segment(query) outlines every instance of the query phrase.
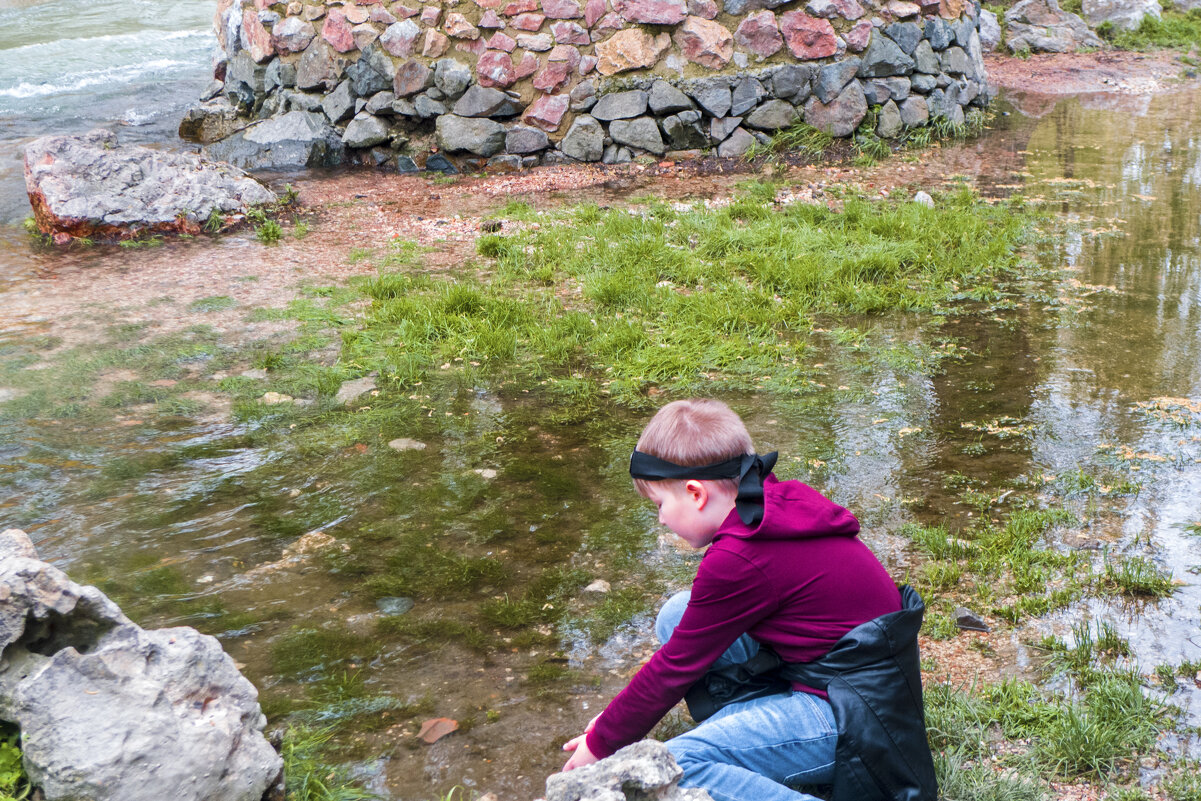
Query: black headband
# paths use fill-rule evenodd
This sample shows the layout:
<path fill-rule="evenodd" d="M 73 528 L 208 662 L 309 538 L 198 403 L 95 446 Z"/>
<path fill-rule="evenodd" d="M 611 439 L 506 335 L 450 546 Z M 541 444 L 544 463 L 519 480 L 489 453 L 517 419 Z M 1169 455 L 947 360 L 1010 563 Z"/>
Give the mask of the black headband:
<path fill-rule="evenodd" d="M 778 451 L 761 456 L 751 453 L 708 465 L 684 466 L 635 450 L 631 456 L 629 472 L 632 478 L 652 481 L 696 479 L 700 480 L 739 479 L 738 490 L 735 506 L 741 520 L 747 526 L 756 526 L 762 521 L 764 513 L 763 481 L 771 472 L 778 458 Z"/>

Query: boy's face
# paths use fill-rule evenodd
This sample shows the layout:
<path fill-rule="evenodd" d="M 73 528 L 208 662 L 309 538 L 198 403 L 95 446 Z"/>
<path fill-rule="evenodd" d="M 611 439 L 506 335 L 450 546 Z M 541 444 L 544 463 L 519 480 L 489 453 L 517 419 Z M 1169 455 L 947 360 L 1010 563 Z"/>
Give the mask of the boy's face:
<path fill-rule="evenodd" d="M 702 548 L 711 543 L 716 533 L 733 507 L 733 497 L 727 498 L 710 483 L 696 480 L 655 482 L 648 485 L 647 497 L 658 506 L 660 523 L 670 529 L 693 548 Z"/>

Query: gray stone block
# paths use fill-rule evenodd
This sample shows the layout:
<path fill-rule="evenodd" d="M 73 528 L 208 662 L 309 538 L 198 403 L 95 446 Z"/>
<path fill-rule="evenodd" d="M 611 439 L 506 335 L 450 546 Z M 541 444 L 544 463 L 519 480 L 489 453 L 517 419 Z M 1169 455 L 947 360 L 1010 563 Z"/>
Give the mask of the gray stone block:
<path fill-rule="evenodd" d="M 693 109 L 695 105 L 684 93 L 667 81 L 659 80 L 653 83 L 648 94 L 648 106 L 653 114 L 657 116 L 663 116 Z"/>
<path fill-rule="evenodd" d="M 752 109 L 768 96 L 768 92 L 760 81 L 755 78 L 747 76 L 737 81 L 732 88 L 732 100 L 730 114 L 734 116 L 742 116 Z"/>
<path fill-rule="evenodd" d="M 445 113 L 438 117 L 435 127 L 437 140 L 441 149 L 450 152 L 460 152 L 464 151 L 483 157 L 489 157 L 501 151 L 505 145 L 506 131 L 502 124 L 486 118 L 468 118 Z"/>
<path fill-rule="evenodd" d="M 821 103 L 828 103 L 837 97 L 863 67 L 860 59 L 852 57 L 848 59 L 823 66 L 818 71 L 813 83 L 813 94 Z"/>
<path fill-rule="evenodd" d="M 635 118 L 645 113 L 648 107 L 648 93 L 641 90 L 631 90 L 603 95 L 591 110 L 591 115 L 599 120 L 610 121 Z"/>
<path fill-rule="evenodd" d="M 633 119 L 618 119 L 610 123 L 609 134 L 614 142 L 647 151 L 659 155 L 665 154 L 666 148 L 661 136 L 659 128 L 654 119 L 650 117 L 640 117 Z"/>
<path fill-rule="evenodd" d="M 604 151 L 604 133 L 599 122 L 593 117 L 586 115 L 580 115 L 575 119 L 567 133 L 559 144 L 560 151 L 565 155 L 578 161 L 591 162 L 601 161 Z"/>

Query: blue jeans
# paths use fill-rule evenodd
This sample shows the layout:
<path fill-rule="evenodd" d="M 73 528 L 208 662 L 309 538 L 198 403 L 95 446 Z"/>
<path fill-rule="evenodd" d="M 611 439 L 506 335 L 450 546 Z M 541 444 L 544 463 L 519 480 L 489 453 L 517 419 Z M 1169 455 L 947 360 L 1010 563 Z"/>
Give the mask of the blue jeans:
<path fill-rule="evenodd" d="M 831 707 L 824 699 L 805 692 L 788 692 L 729 705 L 719 710 L 694 729 L 665 743 L 684 771 L 680 786 L 705 788 L 716 801 L 817 801 L 813 796 L 793 790 L 785 785 L 816 785 L 832 783 L 837 734 Z M 680 621 L 690 596 L 685 590 L 671 597 L 660 610 L 655 627 L 657 638 L 665 644 Z M 746 661 L 758 651 L 759 644 L 744 633 L 714 664 L 718 666 Z"/>

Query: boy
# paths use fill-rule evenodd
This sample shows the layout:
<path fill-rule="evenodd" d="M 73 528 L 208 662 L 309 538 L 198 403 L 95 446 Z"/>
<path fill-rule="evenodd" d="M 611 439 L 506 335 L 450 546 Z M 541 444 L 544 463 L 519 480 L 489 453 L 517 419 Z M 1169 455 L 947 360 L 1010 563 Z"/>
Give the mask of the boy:
<path fill-rule="evenodd" d="M 677 593 L 664 606 L 655 625 L 662 646 L 597 718 L 563 748 L 573 752 L 564 771 L 594 762 L 643 737 L 695 685 L 704 688 L 716 671 L 738 667 L 757 655 L 781 658 L 782 692 L 731 702 L 667 745 L 685 772 L 680 785 L 704 787 L 718 801 L 796 801 L 813 798 L 784 784 L 834 785 L 834 799 L 934 799 L 936 791 L 922 716 L 916 645 L 922 605 L 911 589 L 900 593 L 881 564 L 859 538 L 856 517 L 798 481 L 779 482 L 771 472 L 777 455 L 757 456 L 742 420 L 724 404 L 713 400 L 685 400 L 665 405 L 647 425 L 631 458 L 631 474 L 640 493 L 657 505 L 660 521 L 696 549 L 707 547 L 690 592 Z"/>

